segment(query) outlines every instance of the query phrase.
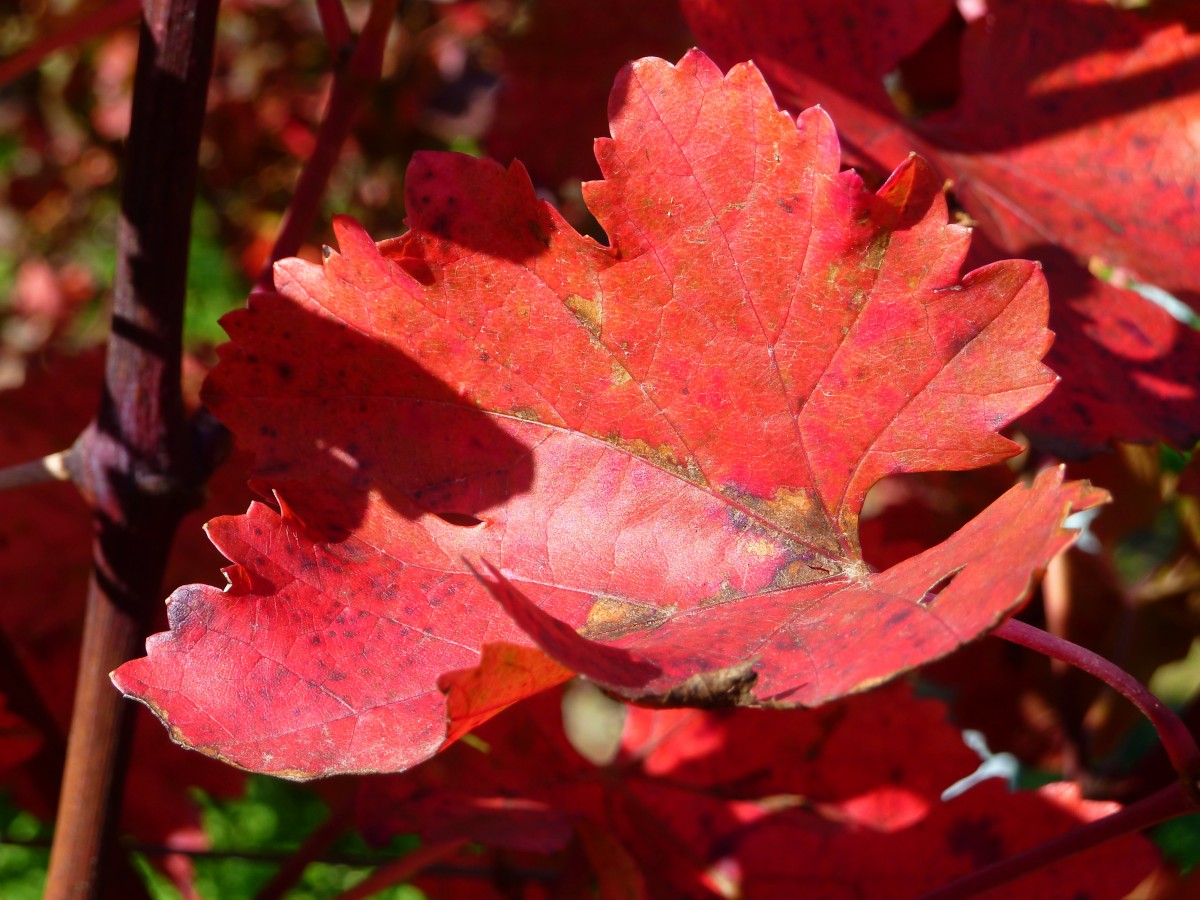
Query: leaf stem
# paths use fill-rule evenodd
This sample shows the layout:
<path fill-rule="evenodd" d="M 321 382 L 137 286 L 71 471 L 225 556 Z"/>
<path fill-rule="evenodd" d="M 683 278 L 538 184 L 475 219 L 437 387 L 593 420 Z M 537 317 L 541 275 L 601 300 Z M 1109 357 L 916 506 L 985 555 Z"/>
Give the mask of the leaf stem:
<path fill-rule="evenodd" d="M 1055 659 L 1063 661 L 1100 679 L 1127 698 L 1148 718 L 1156 730 L 1188 796 L 1200 805 L 1200 790 L 1196 782 L 1200 774 L 1200 749 L 1191 733 L 1181 719 L 1146 687 L 1118 666 L 1090 650 L 1025 623 L 1010 619 L 991 633 L 996 636 Z"/>
<path fill-rule="evenodd" d="M 56 22 L 55 30 L 14 54 L 0 63 L 0 86 L 4 86 L 37 66 L 49 55 L 63 48 L 79 44 L 135 18 L 139 8 L 139 0 L 113 0 L 68 16 Z"/>
<path fill-rule="evenodd" d="M 254 287 L 255 292 L 273 290 L 272 266 L 275 262 L 296 253 L 315 221 L 333 169 L 338 160 L 342 148 L 361 109 L 366 92 L 379 80 L 382 69 L 383 51 L 399 0 L 372 0 L 369 15 L 347 64 L 336 71 L 328 103 L 318 130 L 315 148 L 301 171 L 292 199 L 286 211 L 268 262 Z M 334 5 L 341 11 L 341 4 L 325 2 L 320 5 L 323 26 L 332 46 L 344 26 L 346 30 L 345 40 L 349 40 L 349 27 L 344 22 L 344 10 L 340 25 L 331 9 Z"/>
<path fill-rule="evenodd" d="M 50 454 L 39 459 L 7 467 L 0 471 L 0 491 L 29 486 L 56 480 L 61 481 L 70 480 L 69 464 L 72 452 L 70 449 Z"/>
<path fill-rule="evenodd" d="M 969 897 L 1011 882 L 1038 869 L 1077 854 L 1112 839 L 1137 832 L 1163 821 L 1196 811 L 1196 804 L 1177 783 L 1112 814 L 1081 826 L 1057 838 L 1049 840 L 922 895 L 921 900 L 948 900 L 952 898 Z"/>
<path fill-rule="evenodd" d="M 346 12 L 341 0 L 315 0 L 321 23 L 330 49 L 339 63 L 350 53 L 353 43 L 353 38 Z"/>
<path fill-rule="evenodd" d="M 399 859 L 382 866 L 361 882 L 338 896 L 337 900 L 366 900 L 384 889 L 410 880 L 422 871 L 452 855 L 467 843 L 463 838 L 423 845 Z"/>
<path fill-rule="evenodd" d="M 308 865 L 315 861 L 331 847 L 334 843 L 353 823 L 353 795 L 348 783 L 338 784 L 341 795 L 325 820 L 305 838 L 300 847 L 287 857 L 271 879 L 256 895 L 256 900 L 283 900 L 300 879 Z"/>
<path fill-rule="evenodd" d="M 161 583 L 174 532 L 182 516 L 199 502 L 208 460 L 194 450 L 194 434 L 185 416 L 181 386 L 182 330 L 191 217 L 197 177 L 199 143 L 212 60 L 218 0 L 146 0 L 143 10 L 130 128 L 124 164 L 111 330 L 102 397 L 97 417 L 76 443 L 71 475 L 92 508 L 95 533 L 92 576 L 88 591 L 83 640 L 61 796 L 44 897 L 50 899 L 145 896 L 145 888 L 136 879 L 102 887 L 107 872 L 117 876 L 129 870 L 112 851 L 132 727 L 132 707 L 112 687 L 107 673 L 137 653 L 161 600 Z"/>

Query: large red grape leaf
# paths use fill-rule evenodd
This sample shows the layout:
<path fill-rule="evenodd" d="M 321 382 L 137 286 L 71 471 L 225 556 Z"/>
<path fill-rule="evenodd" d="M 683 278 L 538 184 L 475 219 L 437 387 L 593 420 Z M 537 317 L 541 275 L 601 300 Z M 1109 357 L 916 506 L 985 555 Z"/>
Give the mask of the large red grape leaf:
<path fill-rule="evenodd" d="M 482 727 L 472 745 L 460 744 L 407 774 L 366 782 L 360 787 L 359 824 L 374 841 L 415 830 L 428 840 L 468 839 L 490 847 L 553 852 L 565 845 L 570 832 L 602 834 L 639 868 L 652 896 L 795 896 L 798 890 L 818 896 L 911 897 L 1119 808 L 1114 804 L 1082 802 L 1073 785 L 1054 785 L 1038 793 L 1012 792 L 993 780 L 944 802 L 942 792 L 979 765 L 938 701 L 917 698 L 901 683 L 868 695 L 844 699 L 812 711 L 723 710 L 719 711 L 629 709 L 616 759 L 606 765 L 593 765 L 571 747 L 564 734 L 558 692 L 549 692 L 520 705 Z M 1147 839 L 1129 836 L 1019 882 L 1032 896 L 1058 896 L 1094 890 L 1093 896 L 1121 896 L 1153 867 L 1157 855 Z M 601 889 L 614 878 L 593 862 Z"/>
<path fill-rule="evenodd" d="M 957 280 L 969 232 L 948 224 L 939 182 L 919 159 L 905 162 L 877 195 L 841 171 L 833 125 L 820 109 L 793 119 L 779 112 L 756 69 L 738 65 L 726 76 L 695 51 L 675 66 L 651 58 L 626 68 L 614 87 L 612 137 L 596 144 L 606 181 L 585 185 L 585 198 L 613 241 L 609 249 L 577 235 L 535 195 L 523 170 L 449 154 L 418 157 L 406 177 L 411 232 L 377 247 L 352 221 L 337 223 L 339 249 L 320 267 L 292 259 L 276 267 L 277 295 L 261 295 L 225 321 L 233 339 L 208 384 L 207 402 L 257 455 L 259 481 L 281 497 L 282 515 L 264 506 L 209 524 L 211 539 L 232 561 L 229 591 L 184 587 L 170 599 L 171 631 L 148 642 L 149 655 L 116 671 L 117 685 L 158 712 L 178 740 L 245 767 L 298 777 L 407 767 L 438 751 L 447 732 L 439 676 L 476 666 L 487 643 L 529 644 L 527 635 L 489 599 L 470 566 L 500 566 L 522 625 L 613 689 L 643 700 L 813 705 L 870 686 L 957 648 L 1015 611 L 1046 561 L 1070 541 L 1061 519 L 1103 496 L 1052 471 L 1010 492 L 944 545 L 875 576 L 858 553 L 857 520 L 867 488 L 887 473 L 980 467 L 1018 450 L 995 432 L 1049 392 L 1054 376 L 1038 362 L 1049 342 L 1044 281 L 1033 263 L 997 263 Z M 537 688 L 524 665 L 509 703 Z M 503 683 L 487 693 L 489 709 L 499 709 Z"/>

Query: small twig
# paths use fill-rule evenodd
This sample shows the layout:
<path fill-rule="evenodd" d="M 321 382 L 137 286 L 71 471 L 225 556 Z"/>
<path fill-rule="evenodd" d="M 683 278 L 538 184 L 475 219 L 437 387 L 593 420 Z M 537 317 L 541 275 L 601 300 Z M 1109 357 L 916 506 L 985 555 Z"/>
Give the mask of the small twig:
<path fill-rule="evenodd" d="M 140 8 L 139 0 L 114 0 L 101 3 L 95 8 L 71 15 L 57 23 L 57 28 L 52 33 L 37 40 L 0 63 L 0 86 L 4 86 L 37 66 L 49 55 L 65 47 L 74 46 L 135 18 Z"/>
<path fill-rule="evenodd" d="M 353 796 L 348 787 L 344 785 L 343 794 L 324 822 L 310 833 L 296 851 L 287 857 L 271 879 L 256 895 L 256 900 L 283 900 L 300 879 L 308 865 L 318 859 L 352 824 L 354 807 Z"/>
<path fill-rule="evenodd" d="M 1200 775 L 1200 751 L 1193 736 L 1179 717 L 1147 688 L 1121 668 L 1090 650 L 1017 620 L 1008 620 L 991 634 L 1055 659 L 1061 660 L 1100 679 L 1131 701 L 1150 721 L 1158 733 L 1164 747 L 1190 798 L 1200 804 L 1200 791 L 1197 786 L 1197 779 Z"/>
<path fill-rule="evenodd" d="M 63 481 L 70 480 L 71 476 L 68 470 L 68 464 L 72 451 L 65 450 L 50 454 L 40 459 L 7 467 L 0 470 L 0 491 L 29 486 L 52 481 Z"/>
<path fill-rule="evenodd" d="M 385 889 L 410 880 L 416 875 L 452 855 L 469 842 L 461 839 L 425 844 L 401 858 L 382 866 L 361 882 L 338 896 L 337 900 L 366 900 Z"/>
<path fill-rule="evenodd" d="M 1049 840 L 970 874 L 923 895 L 921 900 L 949 900 L 953 898 L 970 897 L 1016 880 L 1038 869 L 1075 855 L 1112 839 L 1137 832 L 1163 821 L 1196 811 L 1195 804 L 1178 785 L 1173 785 L 1112 814 L 1081 826 L 1057 838 Z"/>
<path fill-rule="evenodd" d="M 295 254 L 314 223 L 331 174 L 361 109 L 366 92 L 380 77 L 385 44 L 399 0 L 372 0 L 368 18 L 347 65 L 336 72 L 327 106 L 318 130 L 315 148 L 303 167 L 268 261 L 253 290 L 258 292 L 273 290 L 273 262 Z M 323 3 L 321 7 L 323 25 L 332 44 L 342 25 L 325 20 L 334 13 L 325 7 L 341 9 L 338 3 Z"/>
<path fill-rule="evenodd" d="M 353 38 L 348 19 L 341 0 L 317 0 L 316 5 L 321 22 L 329 47 L 335 58 L 339 63 L 344 61 L 343 54 L 348 54 L 351 50 L 353 43 Z"/>

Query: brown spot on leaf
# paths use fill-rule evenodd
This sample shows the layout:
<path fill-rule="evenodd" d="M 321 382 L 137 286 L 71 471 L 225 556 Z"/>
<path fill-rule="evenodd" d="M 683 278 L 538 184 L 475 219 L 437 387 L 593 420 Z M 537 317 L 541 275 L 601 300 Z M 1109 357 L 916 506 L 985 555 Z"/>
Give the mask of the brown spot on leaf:
<path fill-rule="evenodd" d="M 586 622 L 579 633 L 590 640 L 603 641 L 611 641 L 632 633 L 657 628 L 667 620 L 673 610 L 666 608 L 657 608 L 629 602 L 615 597 L 599 596 L 591 609 Z"/>
<path fill-rule="evenodd" d="M 602 306 L 596 299 L 587 299 L 578 294 L 569 294 L 563 302 L 576 318 L 589 332 L 596 339 L 600 338 L 602 322 Z"/>
<path fill-rule="evenodd" d="M 704 599 L 698 604 L 700 608 L 706 608 L 723 604 L 740 598 L 744 596 L 744 592 L 738 590 L 732 586 L 727 578 L 722 583 L 718 592 L 714 595 Z"/>
<path fill-rule="evenodd" d="M 685 462 L 680 462 L 676 457 L 672 448 L 664 444 L 654 448 L 640 438 L 626 439 L 614 434 L 608 434 L 603 439 L 613 446 L 645 460 L 655 466 L 693 483 L 707 486 L 707 482 L 694 459 L 689 457 Z"/>
<path fill-rule="evenodd" d="M 655 708 L 670 708 L 681 707 L 711 709 L 761 705 L 753 693 L 753 687 L 757 679 L 757 674 L 753 668 L 754 660 L 748 660 L 723 669 L 697 673 L 676 687 L 662 694 L 632 698 L 639 705 Z"/>
<path fill-rule="evenodd" d="M 813 577 L 826 577 L 844 570 L 843 564 L 833 561 L 843 555 L 838 539 L 821 505 L 811 491 L 783 486 L 776 490 L 770 501 L 732 488 L 726 488 L 721 492 L 733 502 L 750 510 L 761 519 L 779 528 L 783 534 L 770 536 L 773 540 L 780 541 L 791 539 L 798 556 L 803 557 L 802 548 L 810 548 L 832 558 L 812 560 L 821 571 Z M 744 530 L 761 525 L 746 517 L 747 523 Z"/>
<path fill-rule="evenodd" d="M 881 268 L 884 259 L 892 236 L 891 231 L 883 231 L 875 236 L 868 246 L 864 263 L 864 267 L 877 270 Z"/>

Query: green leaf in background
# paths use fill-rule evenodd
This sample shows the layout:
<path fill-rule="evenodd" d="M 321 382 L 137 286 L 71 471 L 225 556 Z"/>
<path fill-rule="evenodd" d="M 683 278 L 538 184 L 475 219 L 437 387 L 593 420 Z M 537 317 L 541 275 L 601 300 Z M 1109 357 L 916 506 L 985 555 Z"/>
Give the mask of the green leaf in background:
<path fill-rule="evenodd" d="M 250 286 L 230 260 L 220 233 L 217 214 L 210 205 L 199 199 L 194 211 L 190 244 L 184 328 L 185 341 L 190 345 L 223 343 L 227 336 L 216 321 L 226 312 L 243 304 Z"/>
<path fill-rule="evenodd" d="M 0 896 L 8 900 L 38 900 L 42 897 L 49 854 L 50 828 L 16 806 L 6 792 L 0 792 Z M 23 846 L 34 843 L 38 846 Z"/>

